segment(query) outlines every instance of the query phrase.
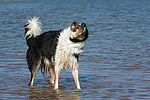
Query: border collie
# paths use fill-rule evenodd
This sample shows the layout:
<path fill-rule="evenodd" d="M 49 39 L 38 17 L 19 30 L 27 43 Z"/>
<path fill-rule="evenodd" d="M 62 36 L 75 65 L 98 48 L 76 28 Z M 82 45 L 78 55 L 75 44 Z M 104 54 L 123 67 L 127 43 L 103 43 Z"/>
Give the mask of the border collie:
<path fill-rule="evenodd" d="M 71 69 L 77 89 L 81 89 L 79 81 L 78 66 L 78 61 L 79 56 L 82 51 L 82 50 L 85 45 L 85 40 L 87 40 L 88 36 L 88 30 L 85 23 L 82 23 L 78 24 L 77 22 L 73 22 L 70 26 L 64 29 L 56 31 L 49 31 L 41 34 L 41 24 L 39 21 L 39 17 L 36 17 L 29 19 L 24 27 L 25 27 L 25 34 L 26 42 L 29 48 L 28 49 L 26 55 L 27 62 L 29 69 L 31 73 L 31 78 L 29 84 L 29 86 L 33 86 L 34 79 L 37 73 L 42 66 L 47 69 L 50 73 L 50 83 L 53 84 L 54 84 L 54 89 L 58 89 L 59 77 L 61 70 L 66 69 Z"/>

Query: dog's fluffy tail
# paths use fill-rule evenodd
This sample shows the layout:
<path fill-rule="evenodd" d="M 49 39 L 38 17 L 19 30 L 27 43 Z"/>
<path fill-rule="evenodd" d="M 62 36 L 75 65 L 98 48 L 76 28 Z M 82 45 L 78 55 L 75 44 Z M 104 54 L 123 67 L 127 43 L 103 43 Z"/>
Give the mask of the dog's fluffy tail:
<path fill-rule="evenodd" d="M 39 17 L 34 17 L 30 19 L 29 19 L 24 27 L 25 27 L 25 37 L 27 41 L 31 38 L 35 38 L 36 36 L 40 35 L 41 31 L 41 23 L 39 21 Z"/>

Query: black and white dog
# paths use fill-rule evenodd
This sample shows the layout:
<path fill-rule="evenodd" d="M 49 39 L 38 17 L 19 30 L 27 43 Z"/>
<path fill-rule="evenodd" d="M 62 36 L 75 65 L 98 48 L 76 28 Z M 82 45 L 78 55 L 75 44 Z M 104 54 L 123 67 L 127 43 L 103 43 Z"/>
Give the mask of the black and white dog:
<path fill-rule="evenodd" d="M 64 29 L 56 31 L 49 31 L 42 34 L 41 33 L 41 24 L 38 20 L 40 19 L 37 17 L 35 17 L 28 20 L 25 26 L 25 34 L 26 42 L 29 48 L 28 48 L 26 56 L 29 69 L 31 73 L 31 78 L 29 84 L 32 88 L 34 80 L 34 79 L 41 66 L 43 66 L 49 70 L 50 72 L 50 83 L 53 84 L 54 84 L 54 89 L 58 89 L 59 76 L 62 69 L 66 69 L 69 68 L 73 71 L 72 72 L 76 85 L 77 89 L 81 89 L 79 81 L 78 68 L 78 58 L 82 50 L 85 45 L 85 41 L 88 37 L 88 30 L 85 23 L 82 23 L 78 24 L 75 22 L 72 23 L 71 26 L 68 27 Z"/>

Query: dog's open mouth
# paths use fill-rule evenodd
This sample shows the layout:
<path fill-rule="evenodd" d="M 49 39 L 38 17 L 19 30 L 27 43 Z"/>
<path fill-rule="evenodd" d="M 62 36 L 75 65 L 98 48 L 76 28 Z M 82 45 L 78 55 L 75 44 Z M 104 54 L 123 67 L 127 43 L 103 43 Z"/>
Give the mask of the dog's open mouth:
<path fill-rule="evenodd" d="M 87 39 L 88 31 L 85 23 L 84 23 L 77 24 L 77 22 L 73 22 L 70 29 L 72 31 L 70 35 L 71 35 L 71 39 L 73 40 L 73 39 L 77 41 L 77 40 L 81 41 L 85 39 L 86 37 Z"/>
<path fill-rule="evenodd" d="M 83 31 L 86 26 L 86 24 L 84 23 L 77 24 L 77 22 L 73 22 L 71 26 L 71 31 L 76 32 L 77 29 L 81 29 L 80 30 L 82 29 Z"/>
<path fill-rule="evenodd" d="M 74 27 L 77 29 L 82 26 L 78 24 Z"/>

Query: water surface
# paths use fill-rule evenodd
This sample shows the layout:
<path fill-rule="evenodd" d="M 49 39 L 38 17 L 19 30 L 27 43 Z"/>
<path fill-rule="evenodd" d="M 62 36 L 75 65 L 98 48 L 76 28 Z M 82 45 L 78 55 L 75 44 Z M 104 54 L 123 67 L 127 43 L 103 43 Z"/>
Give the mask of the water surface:
<path fill-rule="evenodd" d="M 28 0 L 24 1 L 0 1 L 0 52 L 0 99 L 13 99 L 17 100 L 26 99 L 77 99 L 110 99 L 115 100 L 119 99 L 124 100 L 137 100 L 150 99 L 150 37 L 149 33 L 150 27 L 150 2 L 147 0 L 88 0 L 68 1 L 70 0 L 57 0 L 53 1 L 47 0 L 35 0 L 31 1 Z M 29 81 L 30 75 L 26 61 L 25 57 L 27 48 L 24 37 L 24 25 L 28 19 L 35 16 L 39 16 L 43 25 L 42 26 L 42 30 L 44 31 L 61 29 L 66 27 L 70 25 L 73 21 L 82 22 L 86 23 L 88 27 L 89 31 L 89 37 L 86 45 L 84 49 L 84 53 L 81 54 L 79 63 L 80 67 L 79 69 L 80 79 L 82 90 L 78 92 L 75 87 L 74 81 L 70 71 L 62 72 L 60 78 L 60 87 L 59 91 L 54 91 L 53 86 L 49 84 L 49 73 L 44 78 L 40 72 L 39 72 L 36 77 L 34 85 L 36 87 L 31 88 L 27 85 Z"/>

